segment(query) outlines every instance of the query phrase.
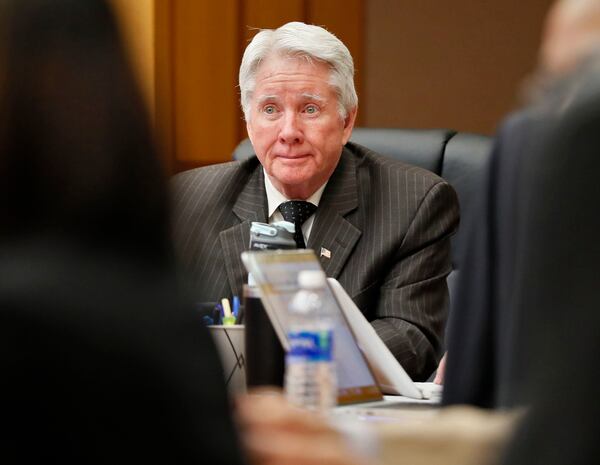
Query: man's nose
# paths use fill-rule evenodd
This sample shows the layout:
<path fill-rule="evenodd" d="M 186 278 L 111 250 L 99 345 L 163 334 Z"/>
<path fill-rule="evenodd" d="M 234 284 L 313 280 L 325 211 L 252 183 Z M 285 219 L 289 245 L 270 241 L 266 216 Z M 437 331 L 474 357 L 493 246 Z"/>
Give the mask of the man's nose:
<path fill-rule="evenodd" d="M 298 144 L 303 142 L 303 134 L 301 126 L 301 123 L 298 119 L 298 115 L 294 112 L 287 112 L 284 117 L 280 131 L 279 138 L 281 143 L 290 144 Z"/>

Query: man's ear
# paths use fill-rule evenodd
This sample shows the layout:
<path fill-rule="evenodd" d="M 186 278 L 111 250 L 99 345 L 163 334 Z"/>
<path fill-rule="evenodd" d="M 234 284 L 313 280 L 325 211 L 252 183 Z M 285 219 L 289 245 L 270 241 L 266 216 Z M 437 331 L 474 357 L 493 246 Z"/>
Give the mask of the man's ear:
<path fill-rule="evenodd" d="M 253 147 L 254 147 L 254 138 L 255 134 L 253 125 L 251 121 L 252 120 L 247 120 L 246 123 L 246 129 L 247 135 Z"/>
<path fill-rule="evenodd" d="M 356 118 L 357 112 L 357 106 L 350 111 L 348 113 L 344 120 L 343 141 L 344 146 L 348 141 L 350 139 Z"/>
<path fill-rule="evenodd" d="M 252 130 L 251 125 L 249 121 L 250 120 L 246 120 L 246 130 L 249 138 L 252 140 Z"/>

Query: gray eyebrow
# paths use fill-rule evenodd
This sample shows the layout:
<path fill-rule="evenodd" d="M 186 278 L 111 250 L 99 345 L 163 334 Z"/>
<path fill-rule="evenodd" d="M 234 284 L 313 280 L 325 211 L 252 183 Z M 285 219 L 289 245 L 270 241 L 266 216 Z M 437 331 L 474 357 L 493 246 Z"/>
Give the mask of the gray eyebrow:
<path fill-rule="evenodd" d="M 320 102 L 324 102 L 326 100 L 322 96 L 318 94 L 306 93 L 302 93 L 301 96 L 306 99 L 312 100 Z M 266 101 L 271 100 L 277 101 L 279 99 L 277 95 L 262 95 L 257 98 L 257 104 L 261 104 Z"/>

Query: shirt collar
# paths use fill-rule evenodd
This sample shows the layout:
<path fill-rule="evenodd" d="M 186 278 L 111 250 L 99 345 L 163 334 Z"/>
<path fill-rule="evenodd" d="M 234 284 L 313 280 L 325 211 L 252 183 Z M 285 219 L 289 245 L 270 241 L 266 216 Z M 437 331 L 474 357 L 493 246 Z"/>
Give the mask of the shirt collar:
<path fill-rule="evenodd" d="M 289 199 L 275 188 L 263 167 L 266 194 L 268 203 L 268 217 L 270 218 L 277 209 L 280 204 L 295 199 Z M 327 183 L 327 180 L 323 185 L 312 194 L 306 201 L 318 206 Z"/>

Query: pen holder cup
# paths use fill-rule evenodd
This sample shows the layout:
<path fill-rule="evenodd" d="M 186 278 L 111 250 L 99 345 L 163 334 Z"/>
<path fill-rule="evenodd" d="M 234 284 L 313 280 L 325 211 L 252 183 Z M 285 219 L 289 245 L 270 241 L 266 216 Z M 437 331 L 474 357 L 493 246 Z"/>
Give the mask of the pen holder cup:
<path fill-rule="evenodd" d="M 259 297 L 258 288 L 244 286 L 244 319 L 246 331 L 245 343 L 246 379 L 248 388 L 266 385 L 283 387 L 284 367 L 284 351 Z"/>
<path fill-rule="evenodd" d="M 220 356 L 224 371 L 225 381 L 230 394 L 240 394 L 246 392 L 246 366 L 244 353 L 245 347 L 244 341 L 245 337 L 244 325 L 210 325 L 208 328 L 212 336 Z"/>

